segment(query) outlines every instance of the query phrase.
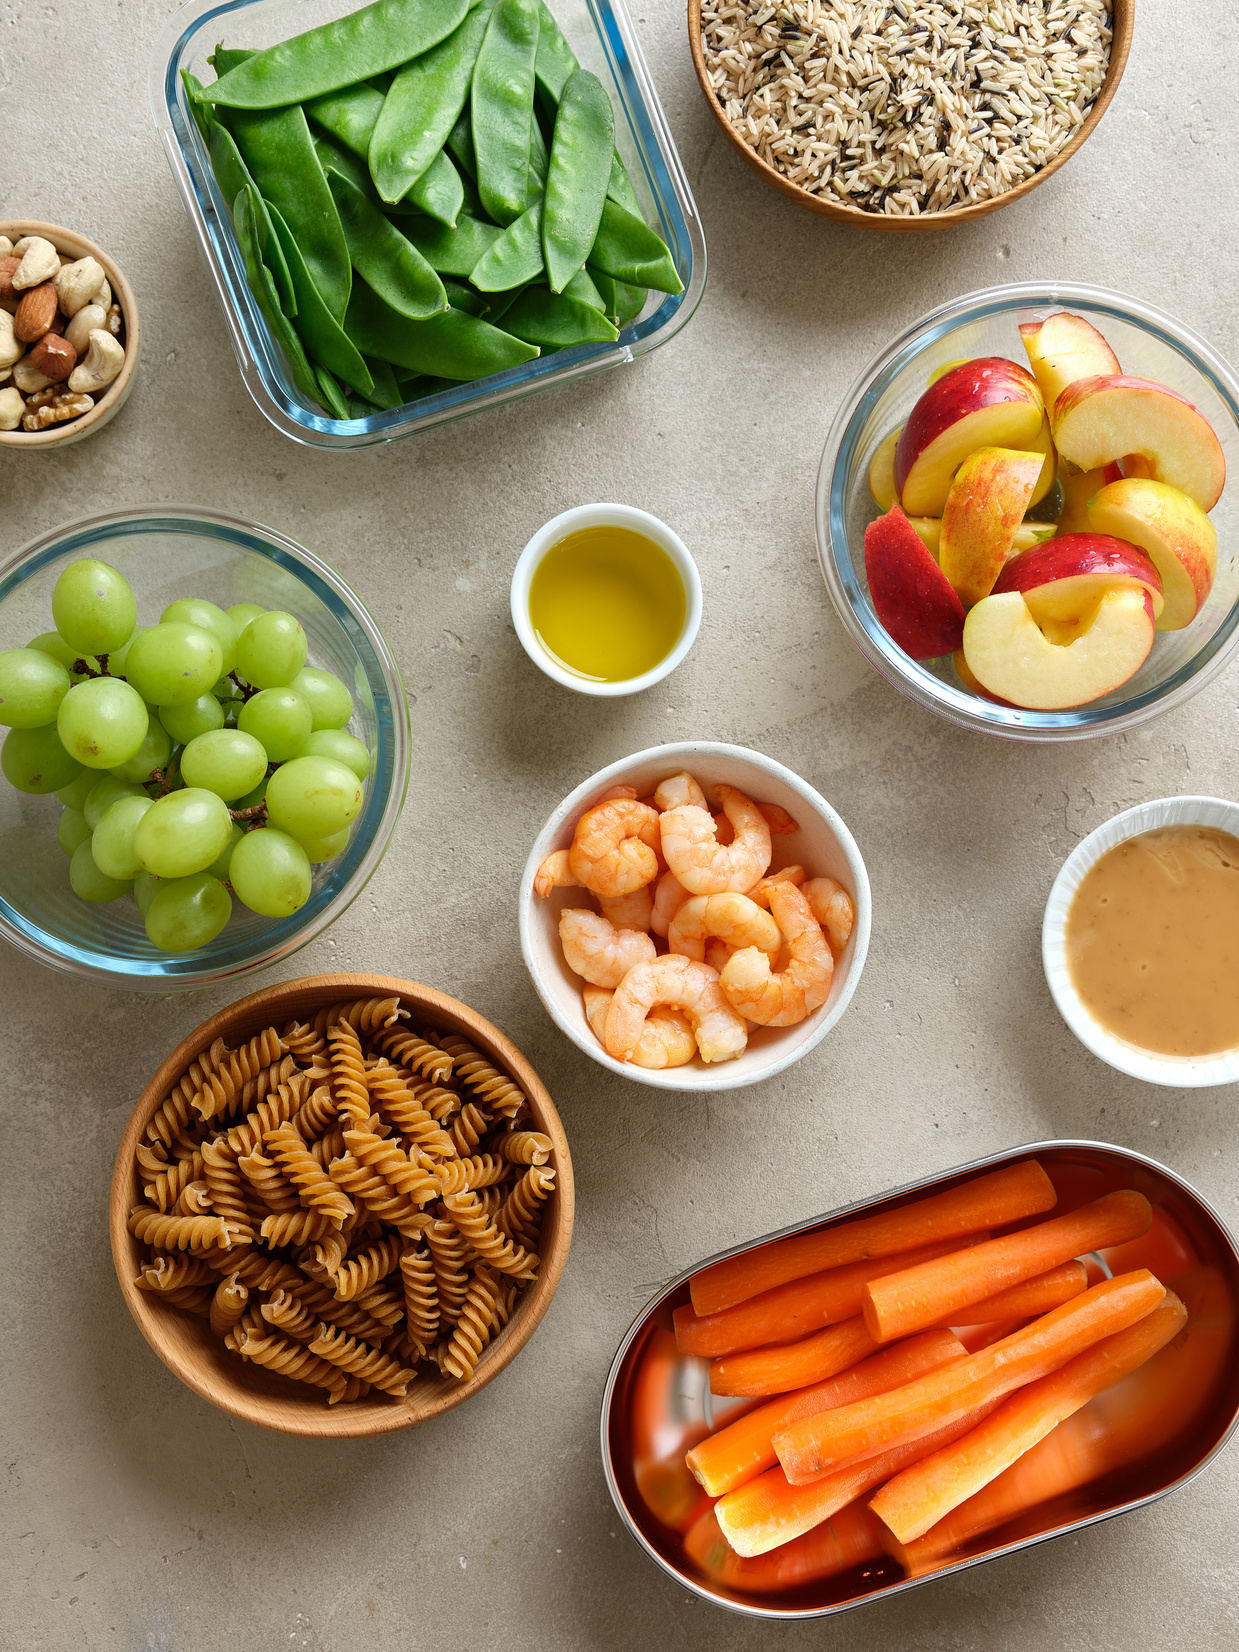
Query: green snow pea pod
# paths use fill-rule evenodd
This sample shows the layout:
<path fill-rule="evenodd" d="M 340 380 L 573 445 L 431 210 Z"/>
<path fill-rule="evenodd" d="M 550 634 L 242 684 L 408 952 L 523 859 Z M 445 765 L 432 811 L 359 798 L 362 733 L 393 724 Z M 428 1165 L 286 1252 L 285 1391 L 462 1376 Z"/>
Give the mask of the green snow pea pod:
<path fill-rule="evenodd" d="M 331 167 L 326 174 L 343 223 L 354 268 L 381 297 L 396 310 L 414 320 L 428 318 L 448 305 L 439 276 L 415 246 L 343 175 Z"/>
<path fill-rule="evenodd" d="M 445 143 L 445 147 L 466 176 L 476 185 L 477 167 L 476 156 L 473 143 L 470 108 L 466 106 L 457 120 Z"/>
<path fill-rule="evenodd" d="M 503 231 L 482 256 L 470 274 L 471 283 L 481 292 L 505 292 L 516 286 L 526 284 L 540 274 L 544 268 L 541 231 L 543 206 L 540 199 Z"/>
<path fill-rule="evenodd" d="M 609 198 L 605 202 L 597 235 L 588 257 L 589 265 L 621 282 L 649 287 L 675 295 L 683 291 L 682 283 L 674 267 L 669 250 L 659 236 L 640 219 Z"/>
<path fill-rule="evenodd" d="M 587 264 L 585 272 L 593 282 L 603 301 L 604 313 L 621 329 L 639 315 L 646 301 L 647 289 L 622 283 Z"/>
<path fill-rule="evenodd" d="M 587 304 L 561 294 L 554 294 L 539 286 L 530 286 L 503 316 L 504 330 L 525 341 L 553 350 L 596 341 L 611 342 L 619 336 L 617 330 L 601 312 Z"/>
<path fill-rule="evenodd" d="M 190 113 L 204 141 L 209 143 L 209 129 L 211 112 L 204 99 L 204 89 L 200 81 L 189 70 L 181 69 L 181 78 L 188 102 Z"/>
<path fill-rule="evenodd" d="M 375 122 L 368 153 L 369 168 L 379 194 L 388 204 L 400 200 L 423 174 L 444 145 L 465 105 L 478 53 L 485 34 L 494 0 L 482 0 L 447 38 L 420 57 L 406 64 L 394 79 Z"/>
<path fill-rule="evenodd" d="M 248 190 L 253 180 L 231 134 L 213 118 L 208 123 L 208 145 L 213 172 L 227 201 L 233 202 L 242 190 Z M 255 223 L 260 253 L 274 277 L 283 310 L 290 317 L 297 315 L 297 300 L 286 258 L 274 230 L 265 202 L 258 196 Z"/>
<path fill-rule="evenodd" d="M 333 375 L 325 368 L 318 364 L 314 364 L 314 373 L 320 389 L 320 397 L 327 408 L 337 419 L 348 419 L 350 415 L 348 406 L 340 386 Z"/>
<path fill-rule="evenodd" d="M 404 220 L 405 235 L 438 274 L 468 278 L 488 247 L 503 233 L 498 227 L 462 213 L 454 229 L 448 229 L 428 219 Z"/>
<path fill-rule="evenodd" d="M 489 306 L 486 297 L 476 291 L 472 287 L 447 278 L 444 283 L 450 306 L 467 314 L 479 317 L 488 314 Z"/>
<path fill-rule="evenodd" d="M 454 30 L 469 9 L 469 0 L 377 0 L 372 4 L 258 52 L 223 75 L 206 91 L 209 101 L 239 108 L 274 108 L 311 99 L 394 68 L 425 52 Z"/>
<path fill-rule="evenodd" d="M 444 390 L 457 388 L 462 381 L 451 380 L 428 375 L 408 373 L 398 370 L 396 376 L 406 403 L 422 399 Z"/>
<path fill-rule="evenodd" d="M 609 197 L 636 217 L 642 217 L 642 212 L 638 198 L 617 150 L 613 155 L 607 193 Z"/>
<path fill-rule="evenodd" d="M 365 363 L 337 320 L 327 308 L 315 285 L 291 231 L 276 207 L 270 207 L 271 216 L 276 235 L 287 259 L 298 300 L 296 328 L 309 354 L 360 393 L 369 395 L 372 387 Z"/>
<path fill-rule="evenodd" d="M 544 0 L 540 0 L 540 34 L 535 69 L 536 82 L 545 104 L 551 111 L 556 108 L 568 79 L 581 66 Z M 640 216 L 642 210 L 617 150 L 614 155 L 608 194 L 635 215 Z"/>
<path fill-rule="evenodd" d="M 365 362 L 372 376 L 373 388 L 369 398 L 382 410 L 391 411 L 402 405 L 405 399 L 398 387 L 392 366 L 376 357 L 368 356 Z"/>
<path fill-rule="evenodd" d="M 582 268 L 566 285 L 563 290 L 564 296 L 588 305 L 604 314 L 607 313 L 606 302 L 597 286 L 586 269 Z"/>
<path fill-rule="evenodd" d="M 494 326 L 499 326 L 507 312 L 526 289 L 527 284 L 523 284 L 507 292 L 493 295 L 484 317 Z"/>
<path fill-rule="evenodd" d="M 321 390 L 295 330 L 281 309 L 274 279 L 261 258 L 255 226 L 257 206 L 261 203 L 257 190 L 252 184 L 238 194 L 233 206 L 233 219 L 246 270 L 248 283 L 275 338 L 287 355 L 295 385 L 309 400 L 319 402 Z"/>
<path fill-rule="evenodd" d="M 348 406 L 348 416 L 353 419 L 362 419 L 370 417 L 382 411 L 377 405 L 364 398 L 355 395 L 349 397 Z"/>
<path fill-rule="evenodd" d="M 307 106 L 318 123 L 340 141 L 330 146 L 331 158 L 343 162 L 347 155 L 366 159 L 375 118 L 383 103 L 383 97 L 371 88 L 363 88 L 374 100 L 373 104 L 359 100 L 355 112 L 339 108 L 355 89 Z M 448 156 L 441 150 L 400 202 L 392 204 L 390 210 L 401 212 L 420 211 L 453 228 L 464 200 L 464 185 Z M 380 204 L 368 167 L 338 167 L 376 205 Z M 323 120 L 318 112 L 318 105 L 338 105 L 325 111 L 331 119 Z M 320 160 L 326 166 L 325 145 L 315 142 Z M 365 125 L 363 118 L 366 111 L 373 117 Z"/>
<path fill-rule="evenodd" d="M 549 156 L 539 120 L 535 111 L 530 130 L 530 152 L 526 191 L 526 200 L 528 205 L 533 205 L 544 194 L 549 162 Z"/>
<path fill-rule="evenodd" d="M 249 60 L 255 53 L 253 49 L 225 48 L 221 42 L 207 60 L 215 70 L 217 77 L 221 77 L 235 67 Z"/>
<path fill-rule="evenodd" d="M 306 102 L 304 112 L 353 153 L 365 159 L 376 122 L 384 104 L 384 95 L 371 84 L 363 82 Z"/>
<path fill-rule="evenodd" d="M 560 293 L 583 267 L 597 235 L 608 190 L 614 152 L 614 119 L 610 100 L 600 80 L 588 71 L 577 69 L 565 84 L 556 117 L 542 219 L 543 252 L 551 291 Z"/>
<path fill-rule="evenodd" d="M 472 381 L 522 364 L 540 354 L 536 347 L 461 311 L 449 309 L 425 321 L 413 321 L 391 308 L 361 280 L 355 283 L 345 325 L 358 347 L 368 354 L 377 355 L 399 367 L 451 379 Z"/>
<path fill-rule="evenodd" d="M 534 88 L 534 68 L 539 28 L 538 0 L 497 0 L 475 63 L 471 86 L 470 117 L 479 191 L 488 215 L 504 227 L 526 210 Z"/>
<path fill-rule="evenodd" d="M 450 228 L 455 227 L 465 199 L 463 179 L 445 150 L 441 150 L 399 204 L 418 207 L 429 216 Z"/>

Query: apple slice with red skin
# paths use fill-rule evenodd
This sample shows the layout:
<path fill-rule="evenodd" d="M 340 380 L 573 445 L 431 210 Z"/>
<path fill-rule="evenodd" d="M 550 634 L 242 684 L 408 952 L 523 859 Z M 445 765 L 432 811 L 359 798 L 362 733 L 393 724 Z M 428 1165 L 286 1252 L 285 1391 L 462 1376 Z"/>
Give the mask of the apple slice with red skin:
<path fill-rule="evenodd" d="M 961 646 L 965 613 L 957 595 L 901 509 L 897 504 L 865 530 L 865 567 L 875 614 L 894 642 L 914 659 L 930 659 L 953 653 Z"/>
<path fill-rule="evenodd" d="M 876 450 L 870 462 L 867 477 L 868 486 L 871 497 L 882 512 L 889 511 L 896 498 L 894 475 L 894 455 L 902 427 L 898 427 L 886 436 Z"/>
<path fill-rule="evenodd" d="M 960 466 L 944 504 L 939 552 L 940 567 L 966 608 L 988 595 L 1012 548 L 1013 540 L 1043 468 L 1042 454 L 987 446 L 970 454 Z"/>
<path fill-rule="evenodd" d="M 1121 368 L 1117 358 L 1102 334 L 1081 316 L 1063 310 L 1041 320 L 1021 323 L 1019 329 L 1031 367 L 1041 390 L 1047 410 L 1052 410 L 1059 395 L 1068 385 L 1082 378 L 1121 374 Z"/>
<path fill-rule="evenodd" d="M 1000 356 L 969 360 L 945 373 L 922 393 L 901 432 L 895 451 L 895 484 L 899 500 L 908 515 L 940 516 L 957 469 L 970 454 L 982 447 L 1031 448 L 1041 431 L 1045 409 L 1035 380 L 1025 368 Z"/>
<path fill-rule="evenodd" d="M 1082 472 L 1073 468 L 1068 474 L 1065 467 L 1060 467 L 1059 480 L 1063 490 L 1063 508 L 1058 518 L 1057 524 L 1059 535 L 1090 532 L 1087 514 L 1087 503 L 1108 482 L 1121 479 L 1122 472 L 1117 464 L 1111 464 L 1097 470 Z"/>
<path fill-rule="evenodd" d="M 994 593 L 1021 592 L 1036 623 L 1044 630 L 1056 626 L 1077 626 L 1089 616 L 1106 589 L 1123 584 L 1137 586 L 1149 592 L 1156 621 L 1163 611 L 1163 584 L 1157 568 L 1145 553 L 1132 544 L 1103 533 L 1068 533 L 1008 560 L 994 584 Z M 1049 630 L 1052 642 L 1060 639 Z"/>
<path fill-rule="evenodd" d="M 964 654 L 969 669 L 989 693 L 1025 709 L 1051 711 L 1068 709 L 1091 702 L 1119 688 L 1132 677 L 1148 657 L 1155 633 L 1152 601 L 1146 588 L 1128 584 L 1105 589 L 1090 621 L 1067 646 L 1051 643 L 1039 628 L 1021 592 L 1006 592 L 986 597 L 969 612 L 964 631 Z"/>
<path fill-rule="evenodd" d="M 1028 503 L 1028 509 L 1035 507 L 1050 491 L 1057 477 L 1058 457 L 1053 443 L 1048 415 L 1043 420 L 1042 426 L 1036 437 L 1028 443 L 1026 451 L 1037 452 L 1045 455 L 1042 470 Z"/>
<path fill-rule="evenodd" d="M 1051 409 L 1052 432 L 1059 454 L 1088 472 L 1129 455 L 1141 455 L 1152 464 L 1154 479 L 1181 489 L 1205 512 L 1213 508 L 1225 483 L 1225 458 L 1217 438 L 1207 420 L 1191 403 L 1166 387 L 1148 380 L 1123 376 L 1084 378 L 1066 387 Z"/>
<path fill-rule="evenodd" d="M 1016 529 L 1011 548 L 1012 556 L 1033 548 L 1054 536 L 1057 530 L 1053 522 L 1034 522 L 1022 521 Z M 909 520 L 931 554 L 937 559 L 940 547 L 941 518 L 916 517 Z"/>
<path fill-rule="evenodd" d="M 952 664 L 960 683 L 968 692 L 1002 706 L 1020 709 L 1011 702 L 989 692 L 978 680 L 967 664 L 962 648 L 952 656 Z"/>
<path fill-rule="evenodd" d="M 1173 486 L 1155 480 L 1132 477 L 1107 484 L 1089 501 L 1088 518 L 1092 531 L 1116 535 L 1141 548 L 1153 562 L 1161 578 L 1166 603 L 1158 619 L 1159 631 L 1178 630 L 1191 623 L 1211 592 L 1217 564 L 1217 537 L 1212 521 L 1191 498 Z"/>

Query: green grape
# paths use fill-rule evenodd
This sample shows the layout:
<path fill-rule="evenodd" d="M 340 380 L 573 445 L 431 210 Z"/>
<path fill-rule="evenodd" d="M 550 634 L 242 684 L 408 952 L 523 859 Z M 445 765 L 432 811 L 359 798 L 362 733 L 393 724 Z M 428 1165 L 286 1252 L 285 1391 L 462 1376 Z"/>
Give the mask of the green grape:
<path fill-rule="evenodd" d="M 175 621 L 156 625 L 138 638 L 131 649 L 126 664 L 126 677 L 144 699 L 158 705 L 187 703 L 198 699 L 213 688 L 220 675 L 223 655 L 220 645 L 213 634 L 199 627 Z"/>
<path fill-rule="evenodd" d="M 235 811 L 242 811 L 256 806 L 265 800 L 268 781 L 266 775 L 254 789 L 234 801 L 233 807 Z"/>
<path fill-rule="evenodd" d="M 223 727 L 224 711 L 220 700 L 212 693 L 207 693 L 193 701 L 174 705 L 163 705 L 158 708 L 158 717 L 164 728 L 176 743 L 187 744 L 198 735 Z"/>
<path fill-rule="evenodd" d="M 75 662 L 81 657 L 80 652 L 69 647 L 57 633 L 54 631 L 41 634 L 30 641 L 26 646 L 30 649 L 49 655 L 63 665 L 74 683 L 86 680 L 89 673 L 74 671 Z M 84 663 L 97 672 L 98 662 L 94 655 L 84 656 Z"/>
<path fill-rule="evenodd" d="M 87 768 L 110 769 L 124 763 L 138 752 L 146 736 L 149 722 L 147 709 L 138 691 L 120 678 L 101 677 L 73 686 L 62 701 L 57 714 L 57 731 L 66 750 Z"/>
<path fill-rule="evenodd" d="M 241 602 L 226 610 L 227 616 L 233 623 L 239 633 L 252 621 L 268 611 L 254 603 Z"/>
<path fill-rule="evenodd" d="M 82 811 L 87 825 L 93 831 L 108 808 L 121 797 L 143 797 L 147 795 L 138 784 L 122 780 L 110 775 L 96 778 L 94 785 L 85 798 Z"/>
<path fill-rule="evenodd" d="M 270 762 L 282 762 L 298 754 L 312 730 L 312 711 L 305 699 L 292 687 L 263 689 L 244 703 L 238 718 L 238 728 L 258 740 L 263 747 Z"/>
<path fill-rule="evenodd" d="M 330 672 L 312 667 L 304 667 L 290 685 L 311 705 L 314 730 L 344 728 L 353 713 L 352 698 L 345 684 Z"/>
<path fill-rule="evenodd" d="M 120 880 L 133 880 L 142 869 L 137 859 L 135 844 L 138 826 L 142 818 L 154 805 L 151 799 L 144 797 L 123 797 L 110 805 L 101 818 L 92 835 L 92 851 L 96 864 L 105 875 Z"/>
<path fill-rule="evenodd" d="M 72 808 L 65 808 L 62 812 L 57 825 L 57 841 L 62 850 L 71 857 L 78 847 L 91 839 L 92 833 L 80 811 Z"/>
<path fill-rule="evenodd" d="M 351 769 L 329 757 L 296 757 L 281 766 L 269 780 L 266 798 L 271 824 L 300 839 L 313 840 L 332 835 L 351 823 L 361 809 L 364 795 L 362 783 Z"/>
<path fill-rule="evenodd" d="M 136 626 L 127 642 L 118 649 L 111 651 L 107 657 L 107 668 L 110 675 L 121 677 L 125 675 L 125 671 L 129 654 L 135 641 L 151 628 L 144 626 Z"/>
<path fill-rule="evenodd" d="M 221 882 L 205 871 L 160 883 L 148 900 L 145 915 L 146 932 L 151 943 L 161 950 L 171 952 L 191 951 L 206 945 L 222 930 L 231 914 L 232 904 L 228 893 Z"/>
<path fill-rule="evenodd" d="M 369 774 L 371 763 L 369 751 L 363 742 L 342 729 L 324 729 L 313 731 L 298 751 L 297 756 L 319 756 L 332 758 L 353 770 L 360 780 L 365 780 Z"/>
<path fill-rule="evenodd" d="M 314 865 L 335 859 L 347 846 L 351 833 L 350 828 L 346 826 L 338 832 L 318 839 L 300 840 L 309 860 Z"/>
<path fill-rule="evenodd" d="M 0 724 L 25 728 L 43 727 L 55 721 L 58 708 L 71 686 L 69 672 L 62 663 L 40 650 L 26 648 L 0 651 Z"/>
<path fill-rule="evenodd" d="M 310 860 L 300 843 L 282 831 L 262 827 L 245 834 L 233 852 L 228 877 L 239 900 L 251 910 L 269 917 L 286 917 L 305 905 L 311 890 Z"/>
<path fill-rule="evenodd" d="M 135 901 L 141 916 L 145 919 L 151 902 L 156 892 L 162 885 L 162 880 L 158 879 L 147 873 L 140 873 L 134 883 L 133 890 Z"/>
<path fill-rule="evenodd" d="M 176 879 L 207 869 L 221 854 L 231 835 L 231 821 L 226 804 L 215 794 L 200 788 L 188 787 L 157 799 L 139 823 L 136 841 L 137 855 L 141 868 L 161 878 Z"/>
<path fill-rule="evenodd" d="M 237 669 L 246 682 L 259 689 L 288 686 L 304 666 L 307 656 L 307 641 L 301 625 L 293 615 L 279 611 L 269 611 L 251 620 L 238 637 L 236 661 Z"/>
<path fill-rule="evenodd" d="M 172 748 L 172 740 L 156 716 L 150 716 L 147 733 L 136 753 L 124 763 L 112 766 L 110 772 L 120 779 L 143 783 L 149 781 L 156 770 L 162 771 L 168 763 Z"/>
<path fill-rule="evenodd" d="M 0 771 L 16 789 L 29 794 L 44 794 L 66 787 L 82 773 L 82 765 L 64 747 L 53 724 L 42 728 L 9 730 L 0 752 Z"/>
<path fill-rule="evenodd" d="M 119 898 L 131 889 L 133 879 L 120 880 L 110 877 L 99 869 L 93 857 L 90 841 L 83 841 L 70 858 L 69 876 L 72 889 L 80 898 L 93 903 L 108 903 Z"/>
<path fill-rule="evenodd" d="M 267 753 L 260 741 L 250 734 L 236 730 L 217 729 L 197 736 L 185 746 L 181 756 L 181 772 L 187 786 L 204 788 L 228 802 L 253 789 L 265 774 L 268 762 Z"/>
<path fill-rule="evenodd" d="M 71 563 L 58 577 L 52 595 L 52 614 L 55 628 L 64 641 L 79 654 L 102 654 L 119 648 L 129 640 L 136 622 L 136 600 L 128 582 L 117 570 L 102 562 L 87 558 Z"/>
<path fill-rule="evenodd" d="M 207 600 L 191 598 L 174 601 L 161 615 L 161 623 L 180 622 L 200 628 L 214 635 L 221 648 L 223 659 L 219 676 L 226 676 L 235 666 L 238 628 L 226 612 Z"/>
<path fill-rule="evenodd" d="M 230 837 L 222 852 L 206 870 L 213 876 L 221 880 L 226 879 L 229 874 L 229 868 L 232 852 L 244 834 L 241 826 L 233 821 Z"/>
<path fill-rule="evenodd" d="M 55 794 L 60 802 L 67 808 L 80 812 L 84 810 L 86 798 L 99 779 L 98 772 L 87 769 L 83 769 L 74 780 L 64 787 L 58 788 Z"/>

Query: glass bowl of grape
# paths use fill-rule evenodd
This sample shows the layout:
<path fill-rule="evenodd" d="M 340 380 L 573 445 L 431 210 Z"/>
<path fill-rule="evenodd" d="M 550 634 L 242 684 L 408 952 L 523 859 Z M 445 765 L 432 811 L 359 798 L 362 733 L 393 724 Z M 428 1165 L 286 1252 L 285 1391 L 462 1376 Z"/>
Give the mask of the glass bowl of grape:
<path fill-rule="evenodd" d="M 198 508 L 152 507 L 102 515 L 57 529 L 0 562 L 0 936 L 40 963 L 115 987 L 161 992 L 230 980 L 283 959 L 322 932 L 357 896 L 380 863 L 403 806 L 409 771 L 409 716 L 397 665 L 373 618 L 335 572 L 294 540 L 256 523 Z"/>

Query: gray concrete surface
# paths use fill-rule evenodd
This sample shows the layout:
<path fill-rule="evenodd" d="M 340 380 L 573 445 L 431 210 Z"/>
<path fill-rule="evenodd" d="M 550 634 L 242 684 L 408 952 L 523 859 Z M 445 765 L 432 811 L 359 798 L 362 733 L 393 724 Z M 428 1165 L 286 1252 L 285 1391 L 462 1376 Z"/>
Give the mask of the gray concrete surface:
<path fill-rule="evenodd" d="M 370 967 L 427 981 L 475 1004 L 514 1037 L 546 1078 L 564 1115 L 580 1183 L 576 1243 L 553 1309 L 520 1361 L 466 1409 L 424 1429 L 370 1444 L 323 1447 L 235 1426 L 180 1385 L 147 1351 L 115 1290 L 104 1225 L 110 1161 L 135 1095 L 167 1049 L 233 993 L 141 998 L 80 986 L 0 954 L 5 1482 L 0 1648 L 184 1649 L 512 1648 L 512 1652 L 897 1647 L 936 1652 L 1128 1652 L 1153 1645 L 1219 1652 L 1237 1638 L 1239 1453 L 1160 1506 L 822 1626 L 759 1627 L 698 1603 L 651 1568 L 617 1523 L 600 1472 L 595 1424 L 602 1382 L 617 1340 L 654 1286 L 721 1245 L 990 1150 L 1055 1134 L 1106 1138 L 1161 1157 L 1236 1217 L 1234 1092 L 1159 1091 L 1116 1076 L 1079 1047 L 1057 1018 L 1038 963 L 1039 916 L 1054 872 L 1078 838 L 1121 806 L 1185 788 L 1234 796 L 1239 678 L 1234 671 L 1138 736 L 1054 752 L 962 735 L 902 700 L 863 664 L 834 618 L 816 566 L 810 509 L 817 458 L 837 400 L 874 350 L 933 303 L 996 280 L 1058 275 L 1133 291 L 1181 316 L 1236 361 L 1233 89 L 1239 22 L 1218 0 L 1141 5 L 1131 68 L 1086 152 L 1027 201 L 967 228 L 933 237 L 885 238 L 820 223 L 765 190 L 727 149 L 696 89 L 680 3 L 640 0 L 634 14 L 706 224 L 712 276 L 702 310 L 679 340 L 638 365 L 384 451 L 333 459 L 301 450 L 268 428 L 246 396 L 146 108 L 145 69 L 165 0 L 8 0 L 0 33 L 0 208 L 77 226 L 116 254 L 141 296 L 146 355 L 133 399 L 107 433 L 56 458 L 0 458 L 3 548 L 103 507 L 182 499 L 248 514 L 297 536 L 333 563 L 369 603 L 400 656 L 413 720 L 417 768 L 397 841 L 365 897 L 283 973 Z M 523 974 L 513 910 L 519 872 L 536 827 L 577 780 L 629 750 L 689 736 L 751 743 L 805 774 L 843 813 L 867 858 L 876 904 L 870 960 L 852 1009 L 814 1055 L 770 1085 L 717 1099 L 674 1098 L 611 1080 L 558 1036 Z M 603 496 L 632 501 L 673 523 L 699 560 L 707 608 L 697 647 L 673 678 L 638 701 L 594 704 L 557 689 L 525 660 L 507 618 L 508 575 L 529 533 L 562 507 Z"/>

